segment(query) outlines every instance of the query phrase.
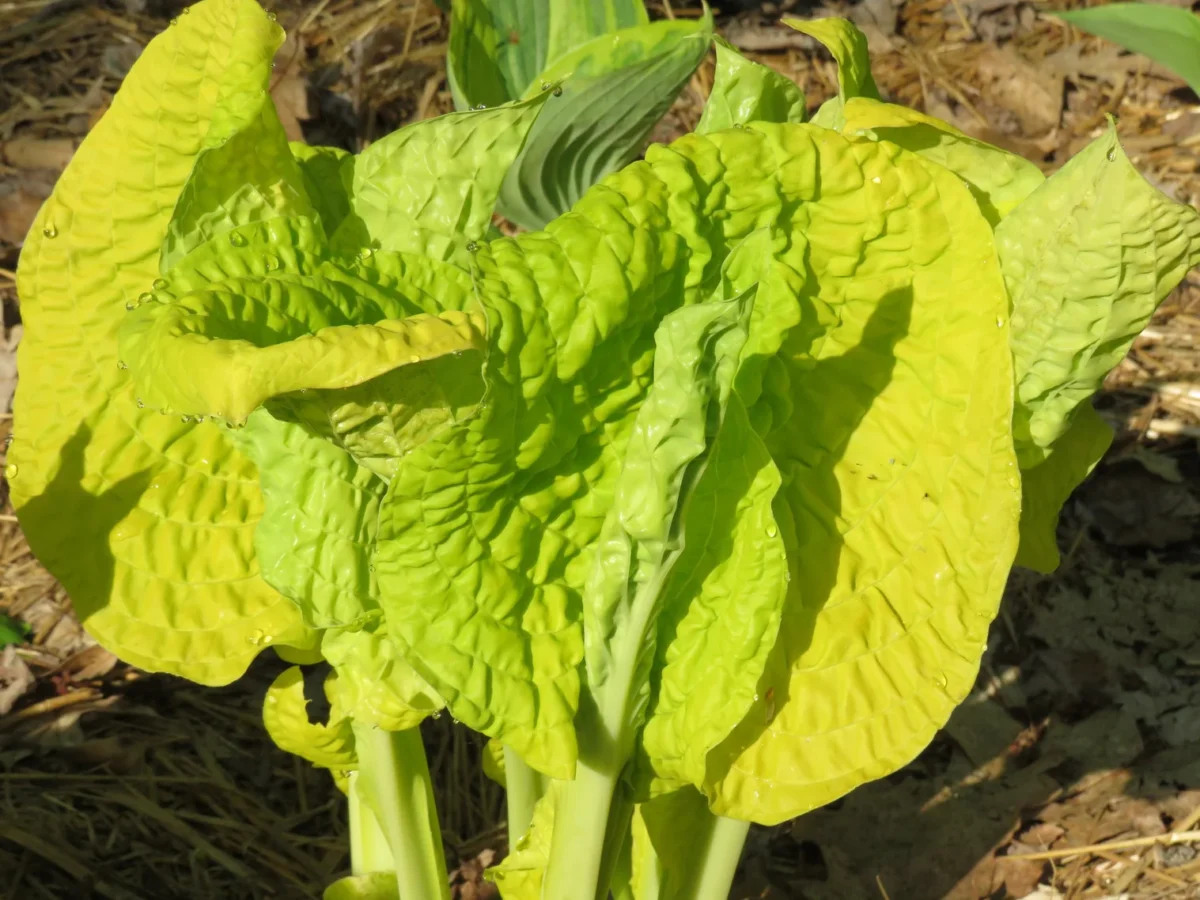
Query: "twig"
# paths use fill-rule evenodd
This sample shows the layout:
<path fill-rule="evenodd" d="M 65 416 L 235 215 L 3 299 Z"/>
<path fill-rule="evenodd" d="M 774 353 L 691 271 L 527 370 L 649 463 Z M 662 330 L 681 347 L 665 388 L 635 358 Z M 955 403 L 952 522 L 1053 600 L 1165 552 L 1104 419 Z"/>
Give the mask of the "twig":
<path fill-rule="evenodd" d="M 1009 854 L 1006 858 L 1017 859 L 1058 859 L 1087 854 L 1092 855 L 1109 851 L 1162 844 L 1172 845 L 1180 843 L 1200 842 L 1200 830 L 1164 833 L 1160 835 L 1095 844 L 1033 853 Z"/>
<path fill-rule="evenodd" d="M 876 873 L 875 879 L 881 895 L 882 895 L 883 900 L 890 900 L 890 898 L 883 883 L 880 875 Z"/>

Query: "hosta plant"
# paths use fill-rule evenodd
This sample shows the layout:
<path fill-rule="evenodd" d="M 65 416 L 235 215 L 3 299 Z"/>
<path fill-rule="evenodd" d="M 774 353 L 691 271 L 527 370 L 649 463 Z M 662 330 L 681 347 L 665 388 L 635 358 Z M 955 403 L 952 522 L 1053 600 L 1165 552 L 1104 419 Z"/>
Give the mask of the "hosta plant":
<path fill-rule="evenodd" d="M 538 122 L 568 97 L 553 90 L 410 125 L 358 154 L 287 144 L 265 88 L 280 29 L 250 0 L 204 0 L 149 46 L 40 214 L 19 262 L 24 335 L 8 479 L 29 543 L 70 592 L 87 628 L 123 659 L 212 685 L 233 680 L 267 646 L 298 663 L 327 660 L 328 722 L 310 721 L 300 670 L 287 669 L 268 691 L 263 717 L 275 742 L 331 770 L 350 796 L 352 872 L 325 896 L 427 900 L 446 895 L 445 863 L 417 724 L 442 710 L 492 739 L 488 769 L 507 784 L 513 853 L 491 874 L 508 900 L 725 898 L 749 822 L 776 823 L 826 803 L 914 758 L 970 688 L 1012 561 L 1052 570 L 1057 510 L 1111 439 L 1088 400 L 1165 295 L 1200 258 L 1200 216 L 1147 185 L 1108 130 L 1049 180 L 1034 165 L 878 97 L 861 35 L 841 19 L 795 24 L 827 43 L 840 64 L 841 90 L 806 125 L 795 85 L 720 45 L 716 82 L 699 130 L 608 176 L 542 230 L 486 241 L 491 208 Z"/>

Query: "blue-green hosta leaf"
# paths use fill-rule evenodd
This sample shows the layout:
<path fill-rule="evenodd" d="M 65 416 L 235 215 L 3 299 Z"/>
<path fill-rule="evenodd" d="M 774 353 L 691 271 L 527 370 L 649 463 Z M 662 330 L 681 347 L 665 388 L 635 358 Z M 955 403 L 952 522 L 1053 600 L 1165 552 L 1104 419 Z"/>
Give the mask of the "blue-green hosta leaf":
<path fill-rule="evenodd" d="M 1107 39 L 1167 67 L 1184 79 L 1195 92 L 1200 93 L 1200 18 L 1188 8 L 1173 7 L 1158 3 L 1124 2 L 1088 9 L 1048 12 L 1083 30 Z"/>
<path fill-rule="evenodd" d="M 639 152 L 647 135 L 675 99 L 707 51 L 713 34 L 710 14 L 700 21 L 662 21 L 630 28 L 596 38 L 553 62 L 529 90 L 539 92 L 542 85 L 562 81 L 561 95 L 552 98 L 532 129 L 527 144 L 508 174 L 500 194 L 499 209 L 509 219 L 527 228 L 539 228 L 565 211 L 604 176 L 629 162 Z"/>
<path fill-rule="evenodd" d="M 473 246 L 484 239 L 502 183 L 551 94 L 539 92 L 525 100 L 489 109 L 457 112 L 411 124 L 372 144 L 367 150 L 348 160 L 351 210 L 333 239 L 334 246 L 346 252 L 366 248 L 408 252 L 468 266 Z"/>
<path fill-rule="evenodd" d="M 870 63 L 866 36 L 847 19 L 830 17 L 811 20 L 785 19 L 783 23 L 816 39 L 831 53 L 837 66 L 839 85 L 838 94 L 824 103 L 812 119 L 813 124 L 840 131 L 845 125 L 844 108 L 849 98 L 860 97 L 878 100 L 880 96 L 870 70 Z"/>
<path fill-rule="evenodd" d="M 1022 472 L 1022 509 L 1020 525 L 1020 543 L 1015 563 L 1046 574 L 1054 572 L 1060 561 L 1056 538 L 1056 531 L 1060 510 L 1075 488 L 1084 481 L 1111 445 L 1114 433 L 1089 402 L 1083 402 L 1075 411 L 1066 431 L 1058 439 L 1042 462 Z"/>
<path fill-rule="evenodd" d="M 315 637 L 306 631 L 296 607 L 261 580 L 252 539 L 263 505 L 253 464 L 234 450 L 216 424 L 187 422 L 137 407 L 131 374 L 119 364 L 117 330 L 141 294 L 170 292 L 165 280 L 160 291 L 158 260 L 170 219 L 199 154 L 254 109 L 261 115 L 273 55 L 284 35 L 251 0 L 204 0 L 150 43 L 128 75 L 112 106 L 81 146 L 35 222 L 20 259 L 18 278 L 25 332 L 18 358 L 22 376 L 15 402 L 15 441 L 8 456 L 14 504 L 34 552 L 66 587 L 86 628 L 106 647 L 135 665 L 216 685 L 238 677 L 267 640 L 310 647 Z"/>
<path fill-rule="evenodd" d="M 723 39 L 715 38 L 716 64 L 712 90 L 695 131 L 699 135 L 756 121 L 779 122 L 803 122 L 807 116 L 804 94 L 792 80 L 767 66 L 751 61 Z"/>
<path fill-rule="evenodd" d="M 267 690 L 264 702 L 263 717 L 268 735 L 281 749 L 302 757 L 317 767 L 352 771 L 358 765 L 354 747 L 354 737 L 346 711 L 340 702 L 336 674 L 331 673 L 325 682 L 324 691 L 331 708 L 327 724 L 312 722 L 309 717 L 302 670 L 294 665 L 279 675 Z"/>
<path fill-rule="evenodd" d="M 555 0 L 550 11 L 550 23 L 547 52 L 547 62 L 551 64 L 590 41 L 603 36 L 609 36 L 620 30 L 649 24 L 649 18 L 642 0 Z"/>
<path fill-rule="evenodd" d="M 1046 179 L 1037 166 L 1021 157 L 969 137 L 942 121 L 910 109 L 863 97 L 853 97 L 844 104 L 844 132 L 848 134 L 868 133 L 881 140 L 887 140 L 949 169 L 967 182 L 985 216 L 994 227 L 1038 187 Z"/>
<path fill-rule="evenodd" d="M 457 109 L 466 109 L 482 104 L 491 107 L 520 98 L 535 78 L 545 67 L 551 20 L 560 4 L 551 4 L 550 0 L 452 0 L 450 19 L 450 35 L 447 52 L 447 72 Z"/>

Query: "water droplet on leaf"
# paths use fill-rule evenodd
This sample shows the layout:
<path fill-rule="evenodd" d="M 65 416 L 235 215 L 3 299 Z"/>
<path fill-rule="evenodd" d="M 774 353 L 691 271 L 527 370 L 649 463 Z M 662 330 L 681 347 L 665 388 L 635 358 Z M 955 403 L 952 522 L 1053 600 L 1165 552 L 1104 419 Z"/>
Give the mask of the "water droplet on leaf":
<path fill-rule="evenodd" d="M 249 634 L 249 641 L 252 645 L 257 646 L 261 645 L 264 642 L 265 634 L 262 630 L 256 629 Z"/>
<path fill-rule="evenodd" d="M 776 527 L 773 525 L 769 525 L 766 530 L 767 535 L 772 538 L 776 537 L 778 532 Z"/>
<path fill-rule="evenodd" d="M 117 365 L 118 370 L 126 370 L 129 368 L 127 363 L 123 362 L 125 361 L 118 360 Z"/>
<path fill-rule="evenodd" d="M 52 222 L 46 224 L 43 228 L 43 232 L 44 237 L 52 239 L 56 237 L 58 233 L 57 227 Z"/>
<path fill-rule="evenodd" d="M 191 420 L 190 416 L 186 415 L 182 415 L 181 418 L 181 422 L 184 423 L 189 423 L 192 421 Z"/>
<path fill-rule="evenodd" d="M 1115 161 L 1117 156 L 1116 148 L 1112 146 L 1108 151 L 1106 155 L 1107 160 L 1111 162 Z"/>
<path fill-rule="evenodd" d="M 268 254 L 264 256 L 263 263 L 266 271 L 271 272 L 279 268 L 280 264 L 278 259 L 273 254 Z"/>
<path fill-rule="evenodd" d="M 940 688 L 944 688 L 948 685 L 948 680 L 946 676 L 943 672 L 937 672 L 933 678 L 934 683 Z"/>
<path fill-rule="evenodd" d="M 140 398 L 136 398 L 136 406 L 139 408 L 145 408 L 145 402 Z"/>
<path fill-rule="evenodd" d="M 468 241 L 465 246 L 465 249 L 469 252 L 473 253 L 478 250 L 478 246 L 477 242 L 473 241 Z"/>
<path fill-rule="evenodd" d="M 18 466 L 14 463 L 9 463 L 5 468 L 4 473 L 7 479 L 12 480 L 18 475 Z"/>
<path fill-rule="evenodd" d="M 563 92 L 562 86 L 556 86 L 553 91 L 553 96 L 558 97 L 562 96 Z"/>
<path fill-rule="evenodd" d="M 359 255 L 360 260 L 369 260 L 373 255 L 373 249 L 368 247 L 362 250 Z"/>
<path fill-rule="evenodd" d="M 540 90 L 545 91 L 550 90 L 551 84 L 547 82 L 542 82 L 540 86 Z"/>
<path fill-rule="evenodd" d="M 236 247 L 242 247 L 246 245 L 247 241 L 246 237 L 242 234 L 236 232 L 231 234 L 229 239 L 231 244 Z"/>
<path fill-rule="evenodd" d="M 168 286 L 168 282 L 164 279 L 160 278 L 153 281 L 152 286 L 155 290 L 165 290 Z"/>

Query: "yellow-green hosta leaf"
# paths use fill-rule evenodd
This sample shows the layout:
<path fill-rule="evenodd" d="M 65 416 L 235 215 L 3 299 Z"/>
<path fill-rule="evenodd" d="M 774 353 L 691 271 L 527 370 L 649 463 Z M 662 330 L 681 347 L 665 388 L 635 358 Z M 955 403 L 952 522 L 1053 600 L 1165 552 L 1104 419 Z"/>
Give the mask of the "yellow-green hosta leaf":
<path fill-rule="evenodd" d="M 671 105 L 707 51 L 712 38 L 711 13 L 701 20 L 660 21 L 631 27 L 597 37 L 556 59 L 530 87 L 526 97 L 554 93 L 531 130 L 527 143 L 506 177 L 499 199 L 499 211 L 524 228 L 539 228 L 569 209 L 594 183 L 632 160 L 641 149 L 649 132 Z M 550 92 L 541 88 L 562 81 L 561 88 Z"/>
<path fill-rule="evenodd" d="M 666 586 L 658 628 L 660 646 L 652 701 L 641 743 L 657 778 L 673 785 L 705 783 L 708 751 L 724 740 L 755 702 L 758 681 L 776 639 L 787 588 L 787 565 L 783 540 L 770 508 L 780 485 L 779 473 L 737 396 L 730 398 L 724 421 L 714 441 L 706 467 L 683 513 L 684 548 Z"/>
<path fill-rule="evenodd" d="M 944 122 L 911 109 L 863 97 L 847 99 L 844 108 L 844 132 L 848 134 L 869 133 L 881 140 L 887 140 L 947 168 L 965 180 L 975 196 L 985 216 L 994 227 L 1044 182 L 1045 177 L 1037 166 L 1021 157 L 971 138 Z"/>
<path fill-rule="evenodd" d="M 217 108 L 226 115 L 216 116 L 173 212 L 161 253 L 160 269 L 169 273 L 190 251 L 220 235 L 228 235 L 235 227 L 284 216 L 316 217 L 299 164 L 293 156 L 269 93 L 250 94 L 248 102 Z"/>
<path fill-rule="evenodd" d="M 758 686 L 758 701 L 726 741 L 709 754 L 705 790 L 718 813 L 770 824 L 793 817 L 902 766 L 924 748 L 974 681 L 988 624 L 995 614 L 1016 546 L 1019 486 L 1011 436 L 1012 372 L 1007 342 L 1007 301 L 987 222 L 959 177 L 888 142 L 849 141 L 823 129 L 774 131 L 780 141 L 801 133 L 818 148 L 814 168 L 784 167 L 786 183 L 810 185 L 817 197 L 803 208 L 811 280 L 798 298 L 807 315 L 786 336 L 780 355 L 795 413 L 767 434 L 767 445 L 784 481 L 773 508 L 788 549 L 791 580 L 778 643 Z M 731 131 L 727 141 L 751 141 L 752 135 Z"/>
<path fill-rule="evenodd" d="M 339 701 L 339 691 L 336 672 L 329 675 L 324 686 L 325 695 L 331 706 L 328 723 L 313 723 L 309 718 L 302 670 L 295 665 L 281 673 L 266 691 L 263 710 L 263 719 L 269 736 L 281 749 L 302 757 L 318 767 L 345 770 L 357 769 L 353 732 L 346 711 Z"/>
<path fill-rule="evenodd" d="M 807 115 L 804 94 L 792 80 L 770 68 L 746 58 L 734 47 L 719 37 L 714 39 L 716 51 L 716 64 L 712 90 L 695 130 L 696 134 L 704 134 L 756 121 L 779 122 L 803 122 Z"/>
<path fill-rule="evenodd" d="M 485 874 L 498 888 L 503 900 L 541 900 L 543 877 L 548 860 L 556 806 L 563 787 L 560 781 L 552 781 L 546 792 L 536 803 L 529 830 L 519 839 L 506 858 L 498 865 L 487 870 Z"/>
<path fill-rule="evenodd" d="M 391 731 L 401 731 L 414 728 L 429 715 L 436 715 L 445 704 L 437 693 L 416 673 L 389 638 L 385 625 L 374 625 L 358 630 L 347 629 L 323 632 L 321 650 L 341 676 L 339 683 L 343 706 L 354 721 Z"/>
<path fill-rule="evenodd" d="M 1045 574 L 1053 573 L 1060 561 L 1056 538 L 1057 524 L 1060 510 L 1075 488 L 1084 481 L 1111 445 L 1114 433 L 1089 402 L 1083 402 L 1075 411 L 1066 431 L 1053 445 L 1048 456 L 1039 464 L 1022 472 L 1022 508 L 1020 524 L 1020 543 L 1015 563 Z"/>
<path fill-rule="evenodd" d="M 314 305 L 311 287 L 288 280 L 254 280 L 226 282 L 209 290 L 188 293 L 170 304 L 146 303 L 132 313 L 122 330 L 121 349 L 123 359 L 135 370 L 144 400 L 150 405 L 192 415 L 214 415 L 234 425 L 243 425 L 250 414 L 271 397 L 307 390 L 328 390 L 359 385 L 402 366 L 483 347 L 482 322 L 478 316 L 453 310 L 440 315 L 419 314 L 400 320 L 381 320 L 371 324 L 332 324 L 318 328 L 291 315 Z"/>
<path fill-rule="evenodd" d="M 836 17 L 809 20 L 783 19 L 785 24 L 820 41 L 832 55 L 837 66 L 839 85 L 838 95 L 824 103 L 812 119 L 813 124 L 840 131 L 845 125 L 844 108 L 847 101 L 855 96 L 878 100 L 880 96 L 870 70 L 870 63 L 866 36 L 849 20 Z"/>
<path fill-rule="evenodd" d="M 1112 127 L 1050 178 L 996 228 L 996 244 L 1012 304 L 1012 347 L 1015 364 L 1017 404 L 1014 419 L 1014 438 L 1023 470 L 1038 464 L 1066 431 L 1073 411 L 1097 390 L 1106 374 L 1119 363 L 1160 302 L 1200 259 L 1200 213 L 1172 200 L 1147 183 L 1128 160 Z"/>
<path fill-rule="evenodd" d="M 482 757 L 482 767 L 486 776 L 501 787 L 506 787 L 506 767 L 504 747 L 502 743 L 494 739 L 490 739 L 486 744 Z"/>
<path fill-rule="evenodd" d="M 474 244 L 484 239 L 503 181 L 551 94 L 543 91 L 527 99 L 490 109 L 463 111 L 417 122 L 390 134 L 345 163 L 352 169 L 342 177 L 349 182 L 351 211 L 333 238 L 334 246 L 346 252 L 366 248 L 407 252 L 468 266 Z"/>
<path fill-rule="evenodd" d="M 735 395 L 729 401 L 725 419 L 712 444 L 708 463 L 683 513 L 684 551 L 668 581 L 658 626 L 659 642 L 649 717 L 642 739 L 642 749 L 658 782 L 650 787 L 654 794 L 681 784 L 704 784 L 707 754 L 728 735 L 757 700 L 754 692 L 776 638 L 789 578 L 782 539 L 771 508 L 782 479 L 761 438 L 788 417 L 786 404 L 781 404 L 766 374 L 788 333 L 802 319 L 798 299 L 806 284 L 806 243 L 798 230 L 785 241 L 779 232 L 763 228 L 747 237 L 726 260 L 722 276 L 729 294 L 755 287 L 755 299 L 748 336 L 739 361 Z"/>
<path fill-rule="evenodd" d="M 350 154 L 342 148 L 315 146 L 293 141 L 289 146 L 299 166 L 307 194 L 321 221 L 326 235 L 333 235 L 350 210 L 349 185 L 343 180 L 348 171 L 345 161 Z"/>
<path fill-rule="evenodd" d="M 329 885 L 322 894 L 323 900 L 399 900 L 399 891 L 396 872 L 371 872 L 358 875 L 347 876 Z"/>
<path fill-rule="evenodd" d="M 216 685 L 236 678 L 268 640 L 304 647 L 313 645 L 294 605 L 260 579 L 252 539 L 262 508 L 255 469 L 212 423 L 194 424 L 138 408 L 130 375 L 118 365 L 117 332 L 129 306 L 157 286 L 159 253 L 174 208 L 200 151 L 245 108 L 260 109 L 274 51 L 282 40 L 281 30 L 251 0 L 204 0 L 146 48 L 105 115 L 79 149 L 36 221 L 22 254 L 18 275 L 25 332 L 18 358 L 22 376 L 15 402 L 15 441 L 8 455 L 13 500 L 34 551 L 67 588 L 86 627 L 102 644 L 130 663 Z"/>

